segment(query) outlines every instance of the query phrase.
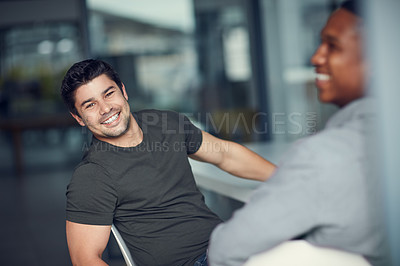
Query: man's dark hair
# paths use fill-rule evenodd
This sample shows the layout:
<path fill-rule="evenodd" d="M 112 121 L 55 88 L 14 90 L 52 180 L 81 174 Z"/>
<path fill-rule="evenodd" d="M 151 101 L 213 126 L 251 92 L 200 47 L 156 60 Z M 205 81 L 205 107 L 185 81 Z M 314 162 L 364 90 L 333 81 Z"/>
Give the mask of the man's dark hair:
<path fill-rule="evenodd" d="M 341 8 L 345 9 L 350 12 L 357 16 L 362 18 L 363 16 L 359 5 L 359 1 L 355 0 L 346 0 L 340 4 L 339 8 Z"/>
<path fill-rule="evenodd" d="M 97 77 L 103 74 L 107 75 L 110 79 L 114 81 L 121 90 L 122 92 L 122 83 L 117 72 L 113 68 L 111 65 L 103 61 L 94 59 L 88 59 L 83 61 L 75 63 L 67 72 L 62 82 L 61 89 L 61 95 L 70 112 L 76 115 L 79 115 L 75 107 L 75 91 L 81 86 L 86 84 Z"/>

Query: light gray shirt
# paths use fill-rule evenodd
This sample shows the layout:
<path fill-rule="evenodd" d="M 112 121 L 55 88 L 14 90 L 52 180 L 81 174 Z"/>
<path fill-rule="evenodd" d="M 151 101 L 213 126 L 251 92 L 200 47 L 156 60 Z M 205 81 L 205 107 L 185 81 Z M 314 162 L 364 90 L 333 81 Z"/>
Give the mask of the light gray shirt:
<path fill-rule="evenodd" d="M 252 196 L 250 200 L 242 209 L 238 210 L 228 222 L 219 225 L 213 232 L 209 248 L 209 261 L 212 266 L 225 265 L 230 266 L 241 265 L 252 255 L 268 250 L 285 241 L 299 238 L 304 239 L 315 245 L 335 248 L 363 255 L 372 263 L 377 265 L 381 250 L 383 237 L 381 233 L 380 218 L 371 206 L 377 206 L 373 201 L 377 198 L 375 194 L 375 186 L 377 177 L 369 175 L 366 145 L 368 131 L 366 125 L 373 116 L 371 99 L 361 99 L 351 103 L 340 110 L 329 120 L 324 131 L 296 142 L 286 155 L 273 176 L 261 185 Z"/>

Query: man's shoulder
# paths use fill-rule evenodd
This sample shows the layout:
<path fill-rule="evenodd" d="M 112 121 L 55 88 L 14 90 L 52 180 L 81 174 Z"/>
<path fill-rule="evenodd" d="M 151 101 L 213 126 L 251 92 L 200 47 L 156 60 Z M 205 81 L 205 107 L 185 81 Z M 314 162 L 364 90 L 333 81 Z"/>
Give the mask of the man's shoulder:
<path fill-rule="evenodd" d="M 107 169 L 94 161 L 83 159 L 74 169 L 71 181 L 76 181 L 84 179 L 84 180 L 88 180 L 101 179 L 108 178 L 109 176 Z"/>
<path fill-rule="evenodd" d="M 313 162 L 325 163 L 332 165 L 335 162 L 340 163 L 338 162 L 353 160 L 359 160 L 365 152 L 365 138 L 360 132 L 347 128 L 329 128 L 323 130 L 316 134 L 305 138 L 301 140 L 296 144 L 297 158 L 312 158 Z"/>

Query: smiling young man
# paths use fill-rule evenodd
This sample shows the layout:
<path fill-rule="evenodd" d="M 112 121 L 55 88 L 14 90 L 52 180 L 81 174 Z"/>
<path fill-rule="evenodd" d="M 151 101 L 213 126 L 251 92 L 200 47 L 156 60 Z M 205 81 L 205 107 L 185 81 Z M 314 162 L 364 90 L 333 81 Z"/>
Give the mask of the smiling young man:
<path fill-rule="evenodd" d="M 93 134 L 92 144 L 75 170 L 67 191 L 67 214 L 66 231 L 71 260 L 74 265 L 104 265 L 102 254 L 108 242 L 111 226 L 113 222 L 120 232 L 131 252 L 134 260 L 138 265 L 207 265 L 206 253 L 209 237 L 214 227 L 222 221 L 206 207 L 203 197 L 196 186 L 187 157 L 211 163 L 232 174 L 240 177 L 261 180 L 267 179 L 275 169 L 274 165 L 241 145 L 219 139 L 197 128 L 183 115 L 169 111 L 147 110 L 131 113 L 125 87 L 112 67 L 103 61 L 90 59 L 73 65 L 66 74 L 62 83 L 61 94 L 72 115 L 81 126 L 86 126 Z"/>
<path fill-rule="evenodd" d="M 355 100 L 360 98 L 364 95 L 366 74 L 368 67 L 363 57 L 362 36 L 360 32 L 363 28 L 359 17 L 353 14 L 343 7 L 334 13 L 327 22 L 321 33 L 321 44 L 311 59 L 312 64 L 315 66 L 315 70 L 317 74 L 316 85 L 318 89 L 320 102 L 332 103 L 340 107 L 342 107 Z"/>
<path fill-rule="evenodd" d="M 231 220 L 218 226 L 212 233 L 209 250 L 209 261 L 212 266 L 240 266 L 251 256 L 268 250 L 286 241 L 294 239 L 303 239 L 315 245 L 334 248 L 362 255 L 373 265 L 385 265 L 383 253 L 384 236 L 380 222 L 380 217 L 373 215 L 374 189 L 368 186 L 379 177 L 369 175 L 367 146 L 368 124 L 374 116 L 370 99 L 365 94 L 368 65 L 363 56 L 362 38 L 363 22 L 356 9 L 353 1 L 346 1 L 330 17 L 321 33 L 321 43 L 311 60 L 316 70 L 316 83 L 320 101 L 337 105 L 341 108 L 328 122 L 325 129 L 317 134 L 301 140 L 294 144 L 273 175 L 257 189 L 248 203 L 234 214 Z"/>

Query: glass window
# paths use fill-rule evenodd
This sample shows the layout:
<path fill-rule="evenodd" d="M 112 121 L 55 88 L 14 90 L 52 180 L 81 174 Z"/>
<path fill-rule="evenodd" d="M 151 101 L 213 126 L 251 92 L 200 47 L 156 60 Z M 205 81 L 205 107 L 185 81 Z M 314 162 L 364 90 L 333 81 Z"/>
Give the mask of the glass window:
<path fill-rule="evenodd" d="M 129 101 L 134 111 L 147 108 L 170 109 L 188 114 L 206 130 L 221 137 L 243 141 L 252 141 L 255 137 L 252 124 L 254 114 L 257 110 L 255 90 L 253 84 L 252 66 L 250 53 L 251 47 L 249 36 L 246 1 L 177 0 L 125 1 L 88 0 L 90 41 L 93 56 L 110 62 L 120 74 L 130 96 Z"/>
<path fill-rule="evenodd" d="M 79 127 L 67 128 L 76 124 L 68 113 L 59 93 L 61 81 L 67 69 L 74 63 L 84 57 L 85 37 L 82 31 L 84 19 L 80 6 L 81 0 L 75 0 L 53 3 L 55 1 L 1 1 L 1 10 L 7 11 L 0 21 L 0 145 L 3 147 L 0 152 L 0 171 L 23 175 L 26 169 L 39 169 L 45 165 L 47 170 L 49 166 L 59 166 L 66 163 L 73 162 L 81 156 L 79 147 L 82 137 Z"/>
<path fill-rule="evenodd" d="M 44 23 L 42 24 L 14 26 L 10 28 L 0 30 L 1 53 L 0 58 L 1 65 L 0 92 L 1 112 L 0 116 L 9 117 L 20 117 L 36 115 L 50 114 L 57 112 L 65 111 L 59 95 L 59 91 L 60 81 L 67 68 L 73 63 L 82 57 L 82 48 L 79 31 L 77 25 L 70 23 Z"/>
<path fill-rule="evenodd" d="M 252 24 L 248 15 L 250 2 L 246 1 L 229 0 L 225 1 L 195 0 L 196 36 L 199 61 L 199 70 L 201 77 L 201 87 L 199 97 L 199 111 L 202 115 L 201 120 L 206 126 L 209 132 L 225 139 L 230 139 L 241 142 L 257 141 L 263 132 L 257 130 L 259 126 L 260 108 L 257 98 L 259 93 L 255 85 L 254 64 L 252 55 L 254 45 L 251 40 Z"/>
<path fill-rule="evenodd" d="M 169 109 L 186 112 L 194 112 L 196 108 L 193 95 L 196 89 L 198 80 L 196 51 L 193 36 L 193 18 L 191 0 L 180 0 L 164 1 L 160 0 L 144 1 L 126 1 L 122 0 L 114 1 L 89 0 L 88 4 L 89 14 L 89 28 L 92 52 L 93 56 L 108 61 L 117 69 L 128 91 L 130 104 L 135 111 L 146 108 Z"/>
<path fill-rule="evenodd" d="M 333 8 L 336 1 L 326 0 L 303 0 L 299 1 L 287 0 L 262 0 L 262 6 L 265 46 L 265 59 L 267 66 L 269 104 L 272 116 L 271 127 L 272 138 L 276 140 L 293 140 L 314 133 L 323 127 L 328 117 L 337 109 L 333 106 L 319 103 L 317 96 L 317 91 L 314 85 L 314 70 L 310 62 L 311 57 L 319 44 L 320 38 L 320 32 Z"/>

